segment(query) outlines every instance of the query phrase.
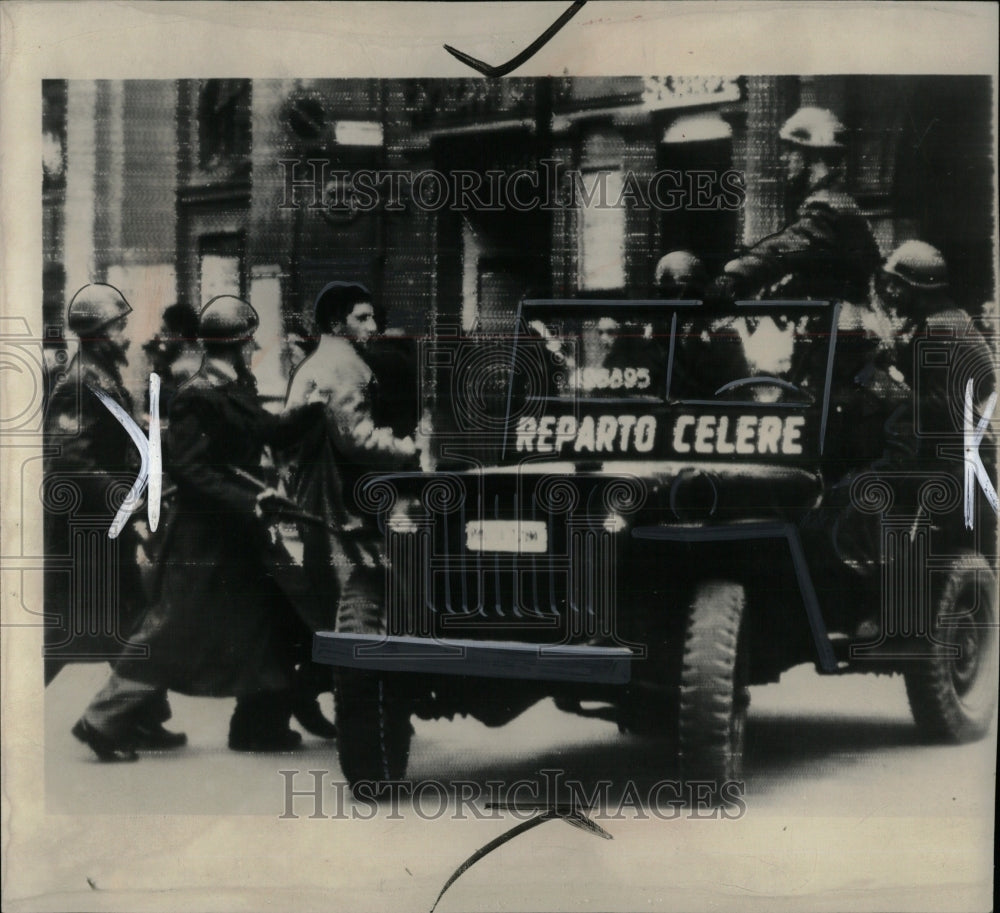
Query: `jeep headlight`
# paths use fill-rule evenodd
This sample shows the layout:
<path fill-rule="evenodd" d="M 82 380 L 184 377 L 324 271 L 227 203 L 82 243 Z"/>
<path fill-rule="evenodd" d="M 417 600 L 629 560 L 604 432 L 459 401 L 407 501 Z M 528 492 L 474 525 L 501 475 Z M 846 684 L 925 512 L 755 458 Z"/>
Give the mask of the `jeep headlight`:
<path fill-rule="evenodd" d="M 417 518 L 408 510 L 405 508 L 397 508 L 390 516 L 388 520 L 388 527 L 391 532 L 402 535 L 407 534 L 413 534 L 419 531 L 419 523 Z"/>
<path fill-rule="evenodd" d="M 627 524 L 625 518 L 616 512 L 612 512 L 604 519 L 602 525 L 604 530 L 609 533 L 615 534 L 623 532 L 626 528 Z"/>

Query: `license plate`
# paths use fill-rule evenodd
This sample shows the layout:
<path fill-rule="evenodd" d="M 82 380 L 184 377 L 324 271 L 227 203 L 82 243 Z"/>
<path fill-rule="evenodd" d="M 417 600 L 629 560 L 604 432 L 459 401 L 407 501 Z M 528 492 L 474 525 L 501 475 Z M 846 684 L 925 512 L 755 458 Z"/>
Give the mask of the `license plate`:
<path fill-rule="evenodd" d="M 466 526 L 466 546 L 468 550 L 481 552 L 542 553 L 547 551 L 547 530 L 544 521 L 520 521 L 487 520 L 469 522 Z"/>

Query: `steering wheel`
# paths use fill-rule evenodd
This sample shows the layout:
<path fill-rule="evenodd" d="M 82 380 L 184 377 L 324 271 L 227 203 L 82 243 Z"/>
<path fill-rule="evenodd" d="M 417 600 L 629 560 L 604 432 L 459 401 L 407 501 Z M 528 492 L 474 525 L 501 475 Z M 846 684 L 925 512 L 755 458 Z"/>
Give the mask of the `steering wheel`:
<path fill-rule="evenodd" d="M 714 396 L 721 397 L 738 390 L 760 386 L 765 386 L 779 389 L 783 392 L 797 397 L 797 401 L 807 405 L 814 402 L 813 396 L 794 384 L 774 376 L 763 375 L 761 376 L 741 378 L 727 383 L 715 391 Z M 783 395 L 782 400 L 787 398 Z"/>

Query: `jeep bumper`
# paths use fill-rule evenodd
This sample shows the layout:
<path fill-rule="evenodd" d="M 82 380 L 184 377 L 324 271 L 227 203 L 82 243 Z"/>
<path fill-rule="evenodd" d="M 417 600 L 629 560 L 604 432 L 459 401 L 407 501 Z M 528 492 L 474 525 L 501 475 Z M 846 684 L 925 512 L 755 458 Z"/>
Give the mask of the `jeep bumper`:
<path fill-rule="evenodd" d="M 364 670 L 589 683 L 626 684 L 630 679 L 632 653 L 627 647 L 578 645 L 539 645 L 519 642 L 421 638 L 412 636 L 368 635 L 328 632 L 317 632 L 313 641 L 313 661 L 323 664 Z"/>

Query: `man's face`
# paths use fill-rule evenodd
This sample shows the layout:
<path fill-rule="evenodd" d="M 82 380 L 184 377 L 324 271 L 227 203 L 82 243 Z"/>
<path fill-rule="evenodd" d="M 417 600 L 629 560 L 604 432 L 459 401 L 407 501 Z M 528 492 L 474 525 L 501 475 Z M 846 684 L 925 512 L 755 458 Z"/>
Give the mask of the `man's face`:
<path fill-rule="evenodd" d="M 130 345 L 131 339 L 128 329 L 127 322 L 127 318 L 123 317 L 106 326 L 106 335 L 108 340 L 121 354 L 123 361 Z"/>
<path fill-rule="evenodd" d="M 255 354 L 260 348 L 254 337 L 251 337 L 243 342 L 240 347 L 241 357 L 244 365 L 249 369 L 252 365 L 253 359 Z"/>
<path fill-rule="evenodd" d="M 377 331 L 377 327 L 373 305 L 369 302 L 360 302 L 355 304 L 351 311 L 345 319 L 343 335 L 361 347 L 365 346 Z"/>
<path fill-rule="evenodd" d="M 617 321 L 611 318 L 602 318 L 598 321 L 597 328 L 597 333 L 599 346 L 604 353 L 609 352 L 613 345 L 618 333 L 619 327 Z"/>
<path fill-rule="evenodd" d="M 809 173 L 808 165 L 803 149 L 789 143 L 782 143 L 781 162 L 785 172 L 786 182 L 795 191 L 803 191 L 808 187 Z"/>
<path fill-rule="evenodd" d="M 902 312 L 912 311 L 911 302 L 912 297 L 909 287 L 896 276 L 883 270 L 876 275 L 876 290 L 879 297 L 885 305 L 892 309 Z"/>

